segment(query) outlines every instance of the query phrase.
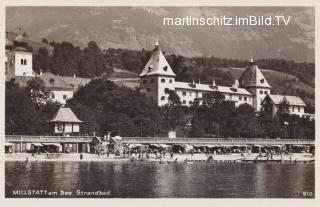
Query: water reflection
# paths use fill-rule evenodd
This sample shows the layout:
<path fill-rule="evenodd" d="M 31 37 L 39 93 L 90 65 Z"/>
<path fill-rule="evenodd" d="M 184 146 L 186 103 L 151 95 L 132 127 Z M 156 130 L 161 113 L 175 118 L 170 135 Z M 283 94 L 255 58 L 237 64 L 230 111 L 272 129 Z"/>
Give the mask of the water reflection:
<path fill-rule="evenodd" d="M 314 164 L 247 163 L 196 163 L 192 164 L 178 163 L 163 164 L 147 162 L 136 163 L 122 162 L 31 162 L 27 163 L 23 162 L 6 162 L 6 197 L 24 197 L 11 195 L 13 190 L 43 189 L 51 191 L 58 191 L 62 190 L 76 192 L 76 190 L 91 191 L 111 191 L 111 197 L 127 198 L 125 197 L 138 198 L 249 198 L 263 197 L 272 198 L 303 197 L 302 191 L 314 192 Z"/>

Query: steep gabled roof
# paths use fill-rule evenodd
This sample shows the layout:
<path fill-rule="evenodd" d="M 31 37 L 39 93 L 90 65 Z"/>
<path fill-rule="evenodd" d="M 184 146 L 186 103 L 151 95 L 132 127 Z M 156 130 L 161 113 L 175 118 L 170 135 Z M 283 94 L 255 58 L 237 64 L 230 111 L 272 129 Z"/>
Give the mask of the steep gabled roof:
<path fill-rule="evenodd" d="M 257 65 L 252 62 L 254 61 L 252 61 L 245 71 L 242 74 L 239 80 L 240 86 L 243 87 L 256 87 L 271 88 L 271 87 L 260 70 Z"/>
<path fill-rule="evenodd" d="M 141 77 L 144 76 L 157 75 L 172 76 L 176 76 L 169 64 L 165 58 L 161 50 L 160 50 L 158 45 L 156 43 L 155 47 L 156 46 L 149 60 L 142 71 L 139 76 Z"/>
<path fill-rule="evenodd" d="M 302 99 L 300 97 L 296 96 L 279 95 L 270 95 L 266 96 L 269 97 L 273 104 L 277 105 L 284 101 L 285 100 L 287 101 L 289 105 L 294 106 L 306 106 L 306 105 Z"/>
<path fill-rule="evenodd" d="M 60 122 L 75 123 L 79 123 L 83 122 L 79 120 L 70 108 L 64 107 L 60 107 L 56 115 L 50 122 Z"/>
<path fill-rule="evenodd" d="M 193 90 L 204 91 L 208 92 L 219 91 L 223 93 L 234 94 L 242 95 L 246 95 L 251 96 L 252 94 L 245 89 L 243 88 L 236 88 L 224 86 L 214 86 L 205 84 L 201 84 L 195 83 L 193 84 L 185 82 L 175 82 L 175 88 L 178 89 Z"/>
<path fill-rule="evenodd" d="M 77 91 L 80 86 L 84 86 L 90 82 L 92 80 L 89 78 L 83 78 L 77 77 L 63 76 L 59 76 L 62 80 L 66 82 L 68 85 L 73 87 L 75 92 L 76 89 Z"/>

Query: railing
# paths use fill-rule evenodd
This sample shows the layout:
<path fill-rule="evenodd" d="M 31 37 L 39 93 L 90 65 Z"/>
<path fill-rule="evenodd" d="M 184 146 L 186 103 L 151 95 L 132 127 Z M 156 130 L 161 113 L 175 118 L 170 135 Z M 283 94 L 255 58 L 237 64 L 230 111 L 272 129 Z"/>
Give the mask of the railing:
<path fill-rule="evenodd" d="M 221 144 L 230 145 L 253 144 L 263 144 L 267 145 L 272 144 L 276 145 L 280 144 L 311 145 L 315 144 L 314 140 L 304 139 L 274 139 L 252 138 L 173 138 L 173 139 L 165 137 L 122 137 L 122 143 L 143 144 L 205 144 Z M 91 143 L 93 138 L 92 136 L 43 136 L 11 135 L 6 135 L 5 138 L 6 142 L 15 142 L 22 143 L 20 142 L 43 143 Z"/>
<path fill-rule="evenodd" d="M 92 136 L 36 136 L 20 135 L 22 136 L 16 135 L 6 135 L 5 138 L 6 142 L 21 142 L 48 143 L 91 143 L 93 138 Z"/>
<path fill-rule="evenodd" d="M 156 137 L 124 137 L 123 140 L 124 143 L 146 143 L 169 144 L 228 144 L 232 145 L 247 144 L 297 144 L 295 145 L 304 144 L 314 144 L 314 140 L 304 139 L 274 139 L 252 138 L 173 138 L 175 139 Z"/>

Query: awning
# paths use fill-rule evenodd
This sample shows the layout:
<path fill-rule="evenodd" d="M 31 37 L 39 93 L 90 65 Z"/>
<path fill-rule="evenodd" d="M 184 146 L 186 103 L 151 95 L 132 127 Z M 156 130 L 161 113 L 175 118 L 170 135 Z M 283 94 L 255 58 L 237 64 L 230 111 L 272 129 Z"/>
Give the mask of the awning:
<path fill-rule="evenodd" d="M 5 143 L 5 146 L 11 146 L 15 144 L 12 143 Z"/>
<path fill-rule="evenodd" d="M 32 143 L 32 145 L 39 147 L 44 146 L 40 143 Z"/>
<path fill-rule="evenodd" d="M 123 138 L 120 136 L 116 136 L 114 137 L 113 138 L 113 139 L 120 140 Z"/>
<path fill-rule="evenodd" d="M 293 145 L 291 146 L 298 147 L 305 147 L 302 145 Z"/>
<path fill-rule="evenodd" d="M 280 148 L 284 146 L 282 145 L 270 145 L 273 147 L 279 147 Z"/>
<path fill-rule="evenodd" d="M 193 149 L 193 146 L 188 144 L 185 144 L 185 148 L 189 149 Z"/>
<path fill-rule="evenodd" d="M 59 147 L 62 145 L 58 143 L 42 143 L 42 145 L 50 146 L 50 145 Z"/>
<path fill-rule="evenodd" d="M 159 144 L 159 146 L 163 148 L 166 148 L 170 145 L 164 144 Z"/>

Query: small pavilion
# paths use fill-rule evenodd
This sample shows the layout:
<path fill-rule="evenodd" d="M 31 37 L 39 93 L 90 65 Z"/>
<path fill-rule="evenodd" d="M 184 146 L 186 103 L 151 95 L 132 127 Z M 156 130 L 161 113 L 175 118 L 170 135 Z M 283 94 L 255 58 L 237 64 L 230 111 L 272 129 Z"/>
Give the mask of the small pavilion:
<path fill-rule="evenodd" d="M 82 123 L 82 121 L 77 118 L 77 117 L 70 108 L 66 107 L 60 107 L 58 111 L 54 118 L 49 122 L 54 123 L 54 133 L 55 135 L 66 136 L 72 136 L 79 135 L 80 131 L 80 123 Z"/>

